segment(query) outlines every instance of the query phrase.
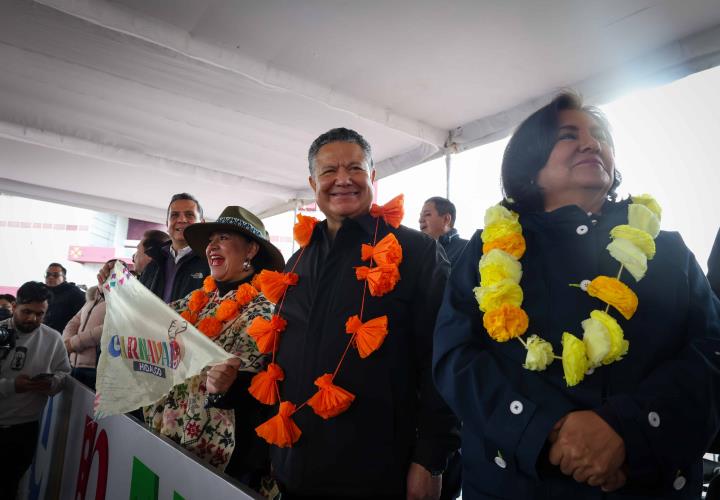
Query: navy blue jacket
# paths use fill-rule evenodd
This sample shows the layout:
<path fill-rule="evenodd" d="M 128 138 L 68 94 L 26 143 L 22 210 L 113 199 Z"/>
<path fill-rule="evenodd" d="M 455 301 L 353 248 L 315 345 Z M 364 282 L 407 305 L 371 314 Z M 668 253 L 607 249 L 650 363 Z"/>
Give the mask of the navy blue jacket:
<path fill-rule="evenodd" d="M 576 387 L 565 387 L 561 362 L 556 360 L 543 372 L 533 372 L 522 368 L 526 352 L 520 342 L 497 343 L 487 336 L 473 291 L 479 282 L 478 262 L 482 254 L 482 241 L 477 231 L 452 271 L 436 326 L 434 350 L 434 378 L 443 397 L 463 421 L 463 497 L 529 499 L 560 498 L 631 498 L 638 493 L 664 498 L 700 498 L 701 481 L 701 457 L 720 424 L 718 404 L 720 397 L 720 307 L 695 259 L 677 233 L 662 232 L 656 240 L 657 252 L 644 278 L 638 283 L 625 271 L 622 278 L 639 296 L 639 307 L 630 322 L 611 310 L 629 341 L 629 352 L 622 360 L 597 369 Z M 615 276 L 620 265 L 606 252 L 611 227 L 627 222 L 627 202 L 605 204 L 603 216 L 590 216 L 574 205 L 548 213 L 530 213 L 520 217 L 528 248 L 522 262 L 523 307 L 531 318 L 527 335 L 536 334 L 552 343 L 556 355 L 562 354 L 560 338 L 565 330 L 582 338 L 581 323 L 593 309 L 604 309 L 603 303 L 570 284 L 601 275 Z M 625 440 L 628 486 L 604 497 L 600 490 L 576 482 L 548 463 L 546 439 L 553 425 L 569 411 L 595 409 Z"/>
<path fill-rule="evenodd" d="M 463 250 L 467 244 L 469 240 L 462 239 L 456 229 L 452 228 L 450 231 L 440 236 L 438 240 L 444 249 L 451 264 L 451 266 L 455 265 Z"/>

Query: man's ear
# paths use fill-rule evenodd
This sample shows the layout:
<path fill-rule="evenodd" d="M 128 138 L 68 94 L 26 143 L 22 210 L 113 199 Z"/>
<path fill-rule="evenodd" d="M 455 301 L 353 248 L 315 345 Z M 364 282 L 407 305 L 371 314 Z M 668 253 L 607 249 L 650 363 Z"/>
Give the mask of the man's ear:
<path fill-rule="evenodd" d="M 375 181 L 376 171 L 374 168 L 375 167 L 371 167 L 371 171 L 370 178 L 372 183 L 376 182 Z"/>
<path fill-rule="evenodd" d="M 450 228 L 451 226 L 452 221 L 452 217 L 450 213 L 448 213 L 443 215 L 443 219 L 444 223 L 445 226 Z"/>
<path fill-rule="evenodd" d="M 308 177 L 308 181 L 310 186 L 314 194 L 316 191 L 316 182 L 313 175 L 311 175 Z"/>

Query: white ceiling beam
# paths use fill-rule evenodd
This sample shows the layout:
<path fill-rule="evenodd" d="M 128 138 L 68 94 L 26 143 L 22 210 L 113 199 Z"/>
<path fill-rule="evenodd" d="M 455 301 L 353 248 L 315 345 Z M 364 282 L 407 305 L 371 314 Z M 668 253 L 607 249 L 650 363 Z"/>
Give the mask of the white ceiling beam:
<path fill-rule="evenodd" d="M 173 51 L 195 60 L 241 75 L 269 88 L 285 91 L 341 111 L 347 112 L 403 133 L 413 138 L 433 145 L 439 148 L 444 146 L 447 139 L 447 131 L 396 113 L 384 107 L 362 101 L 337 90 L 274 67 L 262 61 L 255 60 L 236 51 L 231 51 L 193 38 L 189 33 L 176 27 L 151 18 L 140 16 L 125 8 L 98 0 L 35 0 L 35 2 L 44 5 L 99 26 L 137 38 Z"/>
<path fill-rule="evenodd" d="M 68 136 L 7 122 L 0 121 L 0 137 L 27 143 L 104 161 L 111 161 L 122 165 L 139 166 L 162 172 L 165 175 L 200 180 L 224 186 L 232 186 L 243 190 L 256 192 L 275 199 L 284 201 L 296 197 L 297 192 L 275 184 L 254 180 L 250 178 L 222 172 L 201 166 L 151 155 Z"/>

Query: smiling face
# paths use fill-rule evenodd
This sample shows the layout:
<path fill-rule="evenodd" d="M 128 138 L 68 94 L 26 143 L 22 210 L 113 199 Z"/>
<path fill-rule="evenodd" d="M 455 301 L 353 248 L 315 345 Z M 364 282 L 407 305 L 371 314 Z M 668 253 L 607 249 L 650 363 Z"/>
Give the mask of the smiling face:
<path fill-rule="evenodd" d="M 536 182 L 543 191 L 545 210 L 550 211 L 565 205 L 576 204 L 587 210 L 596 210 L 601 207 L 613 182 L 614 176 L 614 152 L 603 130 L 591 115 L 579 110 L 564 110 L 559 113 L 557 140 L 544 167 L 539 171 Z"/>
<path fill-rule="evenodd" d="M 372 184 L 375 177 L 375 171 L 370 167 L 360 146 L 354 143 L 344 142 L 330 142 L 319 149 L 314 161 L 314 173 L 309 179 L 310 185 L 314 191 L 317 204 L 328 220 L 328 228 L 333 232 L 337 231 L 344 219 L 361 215 L 369 211 L 373 198 Z"/>
<path fill-rule="evenodd" d="M 188 226 L 197 222 L 204 222 L 200 216 L 197 205 L 193 200 L 180 199 L 171 203 L 168 209 L 168 218 L 167 223 L 168 233 L 172 241 L 172 246 L 177 250 L 186 247 L 187 243 L 184 237 L 184 229 Z"/>
<path fill-rule="evenodd" d="M 236 233 L 230 232 L 213 232 L 210 236 L 206 251 L 206 255 L 211 275 L 216 281 L 227 282 L 241 280 L 253 273 L 252 269 L 244 269 L 245 262 L 253 259 L 259 251 L 259 245 L 255 241 L 251 241 Z"/>

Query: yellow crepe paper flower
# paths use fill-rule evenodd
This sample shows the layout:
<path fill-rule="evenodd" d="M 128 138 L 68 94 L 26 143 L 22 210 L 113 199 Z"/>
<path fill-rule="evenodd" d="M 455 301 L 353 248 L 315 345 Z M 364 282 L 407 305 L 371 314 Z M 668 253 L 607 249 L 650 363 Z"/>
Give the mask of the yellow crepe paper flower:
<path fill-rule="evenodd" d="M 484 243 L 490 242 L 510 235 L 523 233 L 520 223 L 515 220 L 511 220 L 501 219 L 485 227 L 482 232 L 481 237 Z"/>
<path fill-rule="evenodd" d="M 523 367 L 532 371 L 543 371 L 551 364 L 554 359 L 554 355 L 552 345 L 535 334 L 528 338 L 526 345 L 527 349 L 526 359 Z"/>
<path fill-rule="evenodd" d="M 653 212 L 657 217 L 660 221 L 662 217 L 662 208 L 652 196 L 648 194 L 643 194 L 641 195 L 635 195 L 631 196 L 631 201 L 635 204 L 639 204 L 645 206 Z"/>
<path fill-rule="evenodd" d="M 597 320 L 604 325 L 608 333 L 610 341 L 610 349 L 608 353 L 602 361 L 602 364 L 606 365 L 619 360 L 626 354 L 629 348 L 629 342 L 624 337 L 623 330 L 613 317 L 601 310 L 593 310 L 590 314 L 591 319 Z"/>
<path fill-rule="evenodd" d="M 499 249 L 493 249 L 488 253 L 483 255 L 479 264 L 479 270 L 481 278 L 480 286 L 490 286 L 496 284 L 505 279 L 509 279 L 516 283 L 519 283 L 522 275 L 522 268 L 520 263 L 512 256 L 506 252 Z"/>
<path fill-rule="evenodd" d="M 525 238 L 521 235 L 523 234 L 515 233 L 494 240 L 483 244 L 483 253 L 486 254 L 490 253 L 494 249 L 499 249 L 511 255 L 517 259 L 521 258 L 525 252 L 526 248 Z"/>
<path fill-rule="evenodd" d="M 483 324 L 490 337 L 499 342 L 504 342 L 524 334 L 528 327 L 529 320 L 525 311 L 519 307 L 506 303 L 495 309 L 490 310 L 483 315 Z"/>
<path fill-rule="evenodd" d="M 598 276 L 590 282 L 587 288 L 587 293 L 591 296 L 599 299 L 617 309 L 628 321 L 633 315 L 637 309 L 638 301 L 637 295 L 626 285 L 615 278 L 604 276 Z"/>
<path fill-rule="evenodd" d="M 514 212 L 509 210 L 505 207 L 501 205 L 496 205 L 487 209 L 485 213 L 484 220 L 484 226 L 488 226 L 492 224 L 501 220 L 516 221 L 518 220 L 518 214 Z"/>
<path fill-rule="evenodd" d="M 660 230 L 660 221 L 656 214 L 644 205 L 632 203 L 628 207 L 628 224 L 631 226 L 648 233 L 652 238 L 656 238 Z"/>
<path fill-rule="evenodd" d="M 588 367 L 588 360 L 586 356 L 585 344 L 575 336 L 565 331 L 562 336 L 562 344 L 563 348 L 562 357 L 562 362 L 565 380 L 568 387 L 574 386 L 583 380 Z"/>
<path fill-rule="evenodd" d="M 604 324 L 596 319 L 590 318 L 583 321 L 581 324 L 584 331 L 583 338 L 590 367 L 594 368 L 602 364 L 603 361 L 610 352 L 611 348 L 611 343 L 610 334 Z"/>
<path fill-rule="evenodd" d="M 606 247 L 612 257 L 622 264 L 632 275 L 636 281 L 640 281 L 644 276 L 647 270 L 647 257 L 639 248 L 630 241 L 623 238 L 617 238 Z"/>
<path fill-rule="evenodd" d="M 610 231 L 610 235 L 614 239 L 622 238 L 631 242 L 640 250 L 644 253 L 648 260 L 650 260 L 654 257 L 656 250 L 655 240 L 646 232 L 625 224 L 616 226 Z"/>
<path fill-rule="evenodd" d="M 509 304 L 520 308 L 523 298 L 523 292 L 520 286 L 511 280 L 507 279 L 488 287 L 476 287 L 474 291 L 481 311 L 486 312 L 498 308 L 504 304 Z"/>

